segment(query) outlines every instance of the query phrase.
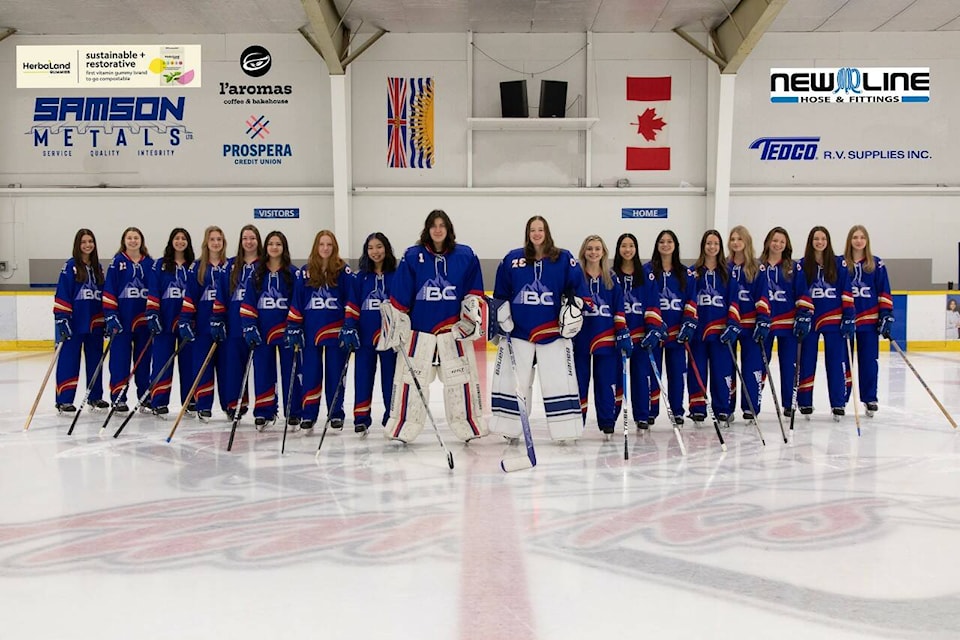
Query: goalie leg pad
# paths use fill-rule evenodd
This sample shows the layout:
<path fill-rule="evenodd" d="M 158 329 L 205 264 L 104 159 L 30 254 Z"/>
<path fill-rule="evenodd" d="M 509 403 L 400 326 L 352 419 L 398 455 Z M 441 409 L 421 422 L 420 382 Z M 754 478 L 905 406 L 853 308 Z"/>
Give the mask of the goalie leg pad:
<path fill-rule="evenodd" d="M 480 385 L 473 345 L 455 340 L 452 333 L 448 332 L 437 336 L 437 347 L 440 360 L 439 376 L 444 385 L 444 401 L 447 420 L 451 429 L 459 439 L 466 441 L 487 435 L 489 430 L 483 417 Z"/>
<path fill-rule="evenodd" d="M 547 423 L 551 439 L 558 441 L 579 439 L 583 434 L 583 423 L 573 351 L 573 345 L 570 339 L 562 338 L 547 344 L 536 344 L 536 358 L 538 363 L 540 386 L 545 405 Z"/>
<path fill-rule="evenodd" d="M 505 341 L 501 341 L 499 345 L 493 374 L 491 398 L 492 412 L 490 431 L 511 438 L 519 438 L 522 430 L 516 393 L 518 387 Z M 533 361 L 535 345 L 525 340 L 513 339 L 511 341 L 517 363 L 517 375 L 520 379 L 519 387 L 524 396 L 528 413 L 530 408 L 533 374 Z M 577 410 L 579 416 L 579 404 Z"/>
<path fill-rule="evenodd" d="M 391 398 L 391 411 L 384 433 L 386 439 L 395 439 L 407 443 L 414 441 L 423 430 L 427 416 L 427 410 L 414 384 L 413 374 L 408 368 L 401 354 L 398 358 Z M 413 332 L 408 342 L 403 345 L 422 388 L 425 400 L 429 404 L 429 386 L 434 377 L 433 360 L 437 339 L 433 334 L 422 332 Z"/>

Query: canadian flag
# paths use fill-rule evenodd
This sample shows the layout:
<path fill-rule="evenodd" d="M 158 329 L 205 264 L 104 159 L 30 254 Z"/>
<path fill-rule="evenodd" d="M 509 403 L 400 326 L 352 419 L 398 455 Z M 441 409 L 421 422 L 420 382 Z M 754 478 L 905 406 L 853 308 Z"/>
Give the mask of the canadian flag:
<path fill-rule="evenodd" d="M 667 124 L 662 117 L 665 103 L 671 101 L 671 77 L 628 77 L 626 79 L 626 100 L 636 103 L 636 120 L 630 124 L 635 127 L 638 142 L 655 143 L 660 133 Z M 670 170 L 670 146 L 661 146 L 645 145 L 643 146 L 627 146 L 626 151 L 626 170 Z"/>

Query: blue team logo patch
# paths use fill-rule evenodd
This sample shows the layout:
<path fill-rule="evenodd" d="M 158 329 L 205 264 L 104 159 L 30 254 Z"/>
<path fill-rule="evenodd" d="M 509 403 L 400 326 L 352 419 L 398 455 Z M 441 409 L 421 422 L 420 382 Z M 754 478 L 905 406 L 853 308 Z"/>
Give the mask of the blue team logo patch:
<path fill-rule="evenodd" d="M 139 278 L 134 278 L 121 292 L 119 297 L 122 299 L 146 299 L 148 294 L 147 290 Z"/>
<path fill-rule="evenodd" d="M 386 297 L 383 291 L 375 289 L 365 298 L 361 305 L 361 311 L 379 311 L 381 304 L 386 298 Z"/>
<path fill-rule="evenodd" d="M 444 301 L 457 301 L 458 299 L 456 287 L 442 277 L 438 275 L 436 278 L 427 280 L 417 293 L 416 300 L 421 301 L 435 302 Z"/>
<path fill-rule="evenodd" d="M 554 306 L 554 301 L 553 292 L 549 291 L 539 280 L 523 286 L 511 302 L 511 304 L 537 306 Z"/>
<path fill-rule="evenodd" d="M 325 287 L 312 295 L 307 305 L 307 309 L 312 310 L 336 310 L 341 309 L 337 298 L 329 294 L 329 293 Z"/>

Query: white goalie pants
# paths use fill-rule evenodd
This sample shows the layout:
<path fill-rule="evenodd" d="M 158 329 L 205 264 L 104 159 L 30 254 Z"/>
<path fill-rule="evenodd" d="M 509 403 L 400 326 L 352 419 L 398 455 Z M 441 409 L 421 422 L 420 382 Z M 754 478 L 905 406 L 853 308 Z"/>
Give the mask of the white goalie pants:
<path fill-rule="evenodd" d="M 489 431 L 482 415 L 481 391 L 473 344 L 455 340 L 450 332 L 437 335 L 413 330 L 407 343 L 402 345 L 423 391 L 425 402 L 429 405 L 429 385 L 437 374 L 444 385 L 444 404 L 447 423 L 456 436 L 465 442 L 486 435 Z M 427 409 L 414 384 L 412 374 L 401 353 L 398 358 L 393 384 L 390 414 L 385 430 L 385 437 L 408 443 L 416 439 L 423 429 L 428 418 Z M 434 355 L 439 358 L 439 366 L 434 366 Z"/>
<path fill-rule="evenodd" d="M 534 363 L 539 371 L 540 389 L 544 400 L 548 429 L 553 440 L 567 440 L 581 438 L 583 431 L 583 420 L 580 407 L 579 392 L 574 364 L 572 343 L 570 339 L 561 338 L 547 344 L 538 344 L 516 339 L 511 340 L 517 363 L 517 374 L 519 378 L 519 388 L 525 399 L 528 415 L 530 411 L 534 368 Z M 522 429 L 516 393 L 518 387 L 507 349 L 506 340 L 500 340 L 493 376 L 491 402 L 493 415 L 490 430 L 510 438 L 519 437 Z"/>

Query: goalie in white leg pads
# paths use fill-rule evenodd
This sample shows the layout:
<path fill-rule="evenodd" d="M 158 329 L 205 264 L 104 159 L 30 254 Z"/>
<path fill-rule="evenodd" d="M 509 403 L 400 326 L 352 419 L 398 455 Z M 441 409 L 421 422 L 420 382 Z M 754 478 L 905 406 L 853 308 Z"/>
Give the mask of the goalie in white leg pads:
<path fill-rule="evenodd" d="M 456 243 L 452 222 L 445 212 L 435 209 L 428 215 L 418 244 L 408 249 L 399 264 L 392 285 L 390 303 L 381 305 L 383 320 L 380 349 L 392 348 L 405 349 L 428 403 L 430 383 L 436 374 L 434 367 L 439 366 L 439 376 L 444 385 L 444 400 L 448 424 L 457 437 L 465 441 L 486 435 L 488 430 L 483 418 L 479 380 L 472 342 L 482 335 L 480 300 L 483 288 L 479 260 L 468 246 Z M 422 431 L 428 413 L 413 384 L 412 373 L 401 359 L 398 363 L 394 380 L 390 415 L 385 432 L 386 438 L 412 442 Z"/>
<path fill-rule="evenodd" d="M 570 336 L 581 323 L 583 304 L 592 304 L 580 266 L 570 252 L 555 247 L 546 220 L 538 215 L 527 220 L 524 248 L 514 250 L 507 254 L 498 268 L 493 299 L 489 301 L 489 334 L 499 344 L 493 379 L 491 431 L 509 438 L 517 438 L 522 434 L 516 388 L 529 400 L 531 396 L 535 363 L 538 367 L 541 392 L 544 398 L 548 429 L 553 440 L 575 440 L 584 433 Z M 510 334 L 517 362 L 518 385 L 508 358 L 505 341 L 498 339 Z M 564 292 L 569 293 L 570 306 L 562 313 L 561 297 Z"/>

